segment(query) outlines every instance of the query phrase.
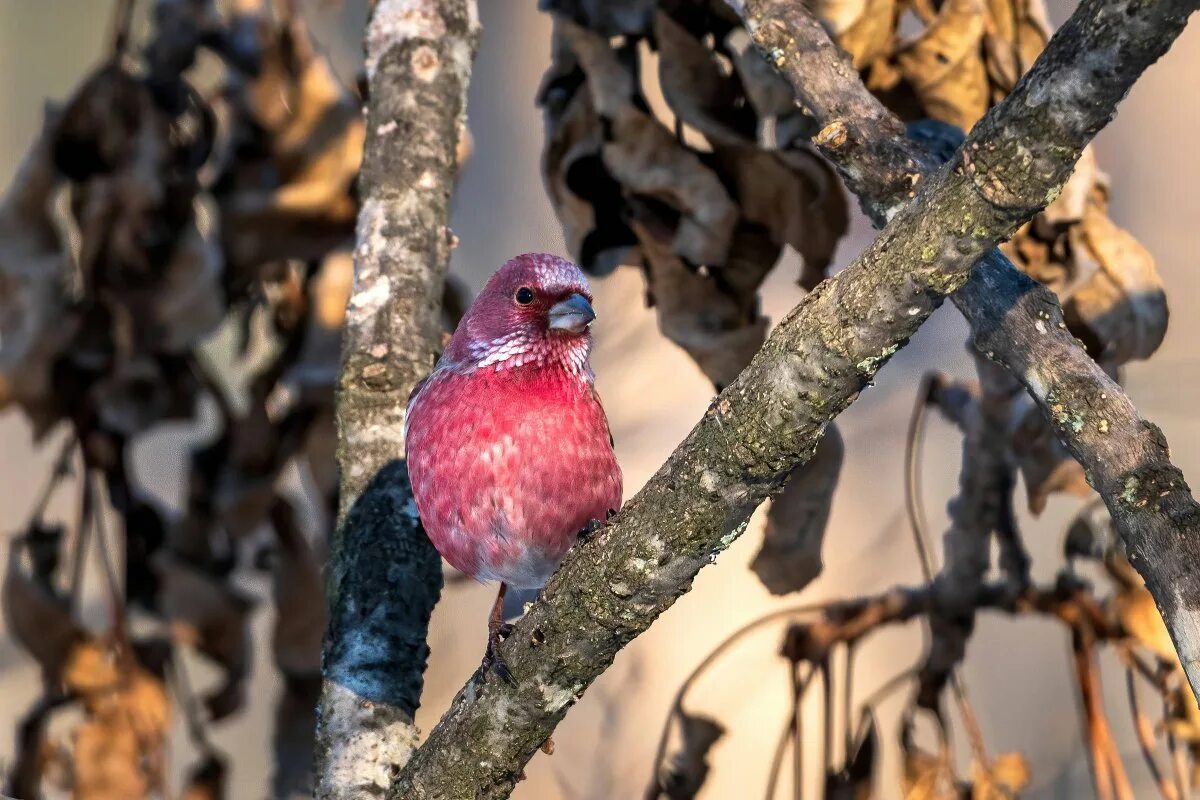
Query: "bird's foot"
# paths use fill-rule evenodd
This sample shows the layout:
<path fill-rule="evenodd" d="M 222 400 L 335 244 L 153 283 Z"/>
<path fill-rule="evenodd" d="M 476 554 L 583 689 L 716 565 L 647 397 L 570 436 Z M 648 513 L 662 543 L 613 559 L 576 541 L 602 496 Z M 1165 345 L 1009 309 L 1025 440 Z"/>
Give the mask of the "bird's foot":
<path fill-rule="evenodd" d="M 509 668 L 499 653 L 498 646 L 503 637 L 498 630 L 495 636 L 490 636 L 481 667 L 481 678 L 485 679 L 489 673 L 493 673 L 505 682 L 514 686 L 516 682 Z"/>
<path fill-rule="evenodd" d="M 577 540 L 581 542 L 588 540 L 596 531 L 602 527 L 604 523 L 599 520 L 593 519 L 588 521 L 584 527 L 577 536 Z"/>
<path fill-rule="evenodd" d="M 513 625 L 509 623 L 503 623 L 498 628 L 497 633 L 500 641 L 506 640 L 512 633 L 514 629 Z"/>
<path fill-rule="evenodd" d="M 555 744 L 552 738 L 548 737 L 542 744 L 540 747 L 541 751 L 547 755 L 553 755 L 555 748 Z"/>

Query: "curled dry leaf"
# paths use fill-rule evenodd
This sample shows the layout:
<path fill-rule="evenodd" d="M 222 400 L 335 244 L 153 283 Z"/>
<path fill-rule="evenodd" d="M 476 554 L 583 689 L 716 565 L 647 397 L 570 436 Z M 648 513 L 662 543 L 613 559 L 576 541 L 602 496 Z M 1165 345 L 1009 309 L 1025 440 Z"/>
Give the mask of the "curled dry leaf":
<path fill-rule="evenodd" d="M 1024 756 L 1019 753 L 1011 752 L 1000 755 L 986 767 L 982 767 L 978 762 L 972 762 L 971 771 L 972 783 L 971 800 L 1013 800 L 1030 782 L 1030 769 Z"/>
<path fill-rule="evenodd" d="M 276 663 L 285 677 L 308 678 L 320 675 L 322 641 L 327 622 L 327 611 L 321 571 L 321 563 L 296 523 L 294 509 L 283 498 L 277 498 L 271 514 L 278 543 L 272 570 L 272 587 L 276 613 L 272 644 Z"/>
<path fill-rule="evenodd" d="M 51 137 L 57 124 L 57 113 L 48 107 L 43 128 L 19 167 L 0 204 L 0 381 L 0 409 L 16 401 L 31 415 L 47 404 L 53 392 L 51 377 L 53 360 L 70 335 L 71 325 L 64 313 L 68 300 L 66 290 L 69 264 L 50 213 L 51 197 L 60 180 L 52 159 Z"/>
<path fill-rule="evenodd" d="M 907 731 L 902 735 L 901 752 L 903 762 L 902 789 L 904 800 L 960 800 L 961 796 L 958 785 L 948 753 L 944 752 L 939 755 L 932 754 L 915 745 L 911 740 L 911 735 Z"/>
<path fill-rule="evenodd" d="M 824 800 L 870 800 L 873 790 L 879 747 L 878 728 L 873 713 L 864 709 L 863 715 L 852 751 L 847 757 L 847 762 L 841 769 L 826 775 Z"/>
<path fill-rule="evenodd" d="M 61 681 L 63 669 L 72 651 L 85 637 L 85 633 L 72 618 L 69 600 L 56 591 L 53 586 L 36 574 L 31 563 L 27 563 L 28 537 L 20 536 L 11 538 L 3 587 L 0 596 L 6 625 L 13 638 L 38 662 L 48 686 Z"/>
<path fill-rule="evenodd" d="M 763 543 L 751 566 L 771 594 L 780 595 L 801 590 L 819 575 L 823 566 L 821 551 L 834 493 L 837 485 L 844 454 L 844 443 L 835 425 L 830 424 L 818 446 L 814 457 L 794 472 L 781 494 L 772 501 L 768 511 Z"/>
<path fill-rule="evenodd" d="M 590 23 L 588 14 L 555 14 L 553 60 L 538 97 L 547 123 L 542 165 L 545 181 L 571 250 L 586 270 L 603 274 L 619 264 L 642 265 L 647 277 L 649 302 L 657 307 L 661 331 L 687 351 L 716 385 L 725 386 L 748 362 L 763 340 L 766 324 L 759 311 L 758 289 L 786 246 L 794 247 L 805 260 L 800 282 L 809 289 L 825 276 L 848 219 L 845 197 L 833 172 L 798 135 L 806 126 L 785 85 L 759 57 L 733 15 L 716 7 L 678 5 L 656 10 L 642 41 L 657 51 L 657 78 L 674 119 L 660 120 L 642 95 L 642 49 L 634 35 L 615 38 Z M 714 26 L 714 37 L 703 36 L 704 26 Z"/>
<path fill-rule="evenodd" d="M 671 800 L 690 800 L 695 797 L 703 785 L 710 769 L 708 757 L 714 745 L 724 734 L 725 728 L 710 717 L 689 714 L 681 711 L 678 715 L 680 730 L 679 749 L 670 756 L 658 776 L 659 797 L 665 797 Z"/>
<path fill-rule="evenodd" d="M 128 656 L 121 656 L 109 641 L 92 640 L 80 643 L 73 651 L 63 674 L 66 687 L 81 696 L 87 717 L 73 732 L 71 772 L 74 796 L 83 800 L 121 800 L 148 796 L 151 790 L 162 786 L 164 779 L 166 736 L 171 724 L 172 712 L 166 688 L 162 680 L 144 669 Z"/>
<path fill-rule="evenodd" d="M 239 709 L 244 701 L 244 682 L 250 667 L 249 617 L 253 607 L 253 602 L 225 581 L 196 567 L 173 555 L 163 552 L 154 559 L 160 582 L 159 606 L 164 617 L 170 621 L 175 638 L 194 647 L 222 667 L 224 674 L 221 686 L 204 699 L 214 719 L 220 719 Z"/>
<path fill-rule="evenodd" d="M 242 23 L 253 33 L 260 68 L 252 74 L 233 71 L 224 95 L 231 100 L 227 113 L 231 154 L 213 188 L 221 211 L 223 245 L 232 281 L 252 281 L 263 264 L 283 259 L 316 260 L 352 237 L 357 208 L 353 192 L 365 139 L 365 127 L 357 100 L 338 79 L 329 61 L 317 50 L 307 27 L 297 13 L 276 21 L 265 10 L 247 15 Z"/>
<path fill-rule="evenodd" d="M 822 0 L 813 7 L 866 78 L 868 86 L 907 121 L 930 117 L 967 130 L 1008 92 L 1041 51 L 1049 37 L 1042 0 L 949 0 L 936 6 L 923 0 Z M 1148 357 L 1161 343 L 1167 323 L 1165 296 L 1152 258 L 1131 234 L 1117 227 L 1107 216 L 1107 184 L 1089 147 L 1063 192 L 1043 213 L 1017 233 L 1003 249 L 1020 268 L 1058 292 L 1072 332 L 1087 344 L 1092 355 L 1110 369 L 1134 359 Z M 907 19 L 923 26 L 915 36 L 901 35 L 900 25 Z"/>
<path fill-rule="evenodd" d="M 1035 516 L 1044 510 L 1051 495 L 1062 492 L 1081 497 L 1087 497 L 1093 494 L 1082 466 L 1067 452 L 1040 408 L 1029 405 L 1019 417 L 1011 441 L 1012 454 L 1019 468 L 1026 488 L 1028 507 Z"/>

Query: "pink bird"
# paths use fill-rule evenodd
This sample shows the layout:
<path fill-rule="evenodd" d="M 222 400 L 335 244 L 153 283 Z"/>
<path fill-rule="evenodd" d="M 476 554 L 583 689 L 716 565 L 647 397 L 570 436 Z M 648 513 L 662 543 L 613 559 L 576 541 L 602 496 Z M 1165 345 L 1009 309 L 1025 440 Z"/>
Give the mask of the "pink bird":
<path fill-rule="evenodd" d="M 550 254 L 525 254 L 508 261 L 495 273 L 463 317 L 433 372 L 417 386 L 409 402 L 405 425 L 408 466 L 417 507 L 430 540 L 451 566 L 480 581 L 499 580 L 500 588 L 489 619 L 485 667 L 510 677 L 496 650 L 504 629 L 502 611 L 506 588 L 529 589 L 542 587 L 582 531 L 619 509 L 623 483 L 607 421 L 593 384 L 590 324 L 595 317 L 585 277 L 575 264 Z"/>

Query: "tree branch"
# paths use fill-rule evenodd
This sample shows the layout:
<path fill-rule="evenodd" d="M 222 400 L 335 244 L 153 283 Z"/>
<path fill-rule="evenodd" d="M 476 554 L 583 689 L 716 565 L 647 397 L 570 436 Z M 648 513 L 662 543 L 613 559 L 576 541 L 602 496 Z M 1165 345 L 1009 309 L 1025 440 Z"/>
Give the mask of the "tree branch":
<path fill-rule="evenodd" d="M 410 391 L 430 368 L 440 344 L 439 310 L 452 242 L 447 222 L 471 66 L 478 40 L 479 22 L 474 0 L 378 0 L 365 32 L 368 97 L 367 135 L 359 183 L 360 197 L 354 287 L 347 311 L 337 408 L 341 517 L 329 564 L 330 625 L 326 635 L 317 739 L 319 798 L 381 796 L 397 766 L 405 762 L 417 743 L 413 716 L 419 704 L 428 649 L 426 639 L 429 617 L 441 591 L 441 561 L 419 525 L 403 460 L 403 418 Z"/>
<path fill-rule="evenodd" d="M 926 182 L 920 195 L 901 209 L 871 247 L 842 273 L 820 285 L 780 322 L 750 365 L 722 393 L 662 468 L 610 523 L 575 548 L 500 650 L 516 682 L 496 680 L 468 684 L 398 778 L 391 794 L 399 798 L 504 797 L 513 789 L 523 767 L 584 690 L 610 665 L 617 652 L 689 589 L 694 575 L 739 536 L 756 505 L 779 490 L 793 466 L 810 458 L 826 424 L 847 406 L 947 295 L 963 286 L 975 262 L 1037 211 L 1067 178 L 1084 145 L 1114 113 L 1115 106 L 1140 74 L 1180 32 L 1192 3 L 1181 0 L 1085 0 L 1015 92 L 980 123 L 961 157 Z"/>
<path fill-rule="evenodd" d="M 1121 387 L 1096 364 L 1067 330 L 1058 301 L 1050 291 L 1018 271 L 998 250 L 989 251 L 953 299 L 971 325 L 975 346 L 1018 378 L 1048 417 L 1070 453 L 1083 465 L 1090 483 L 1104 499 L 1133 562 L 1149 588 L 1169 628 L 1194 693 L 1200 694 L 1200 526 L 1200 511 L 1180 471 L 1170 462 L 1168 446 L 1159 428 L 1141 418 Z M 1023 142 L 1050 141 L 1078 153 L 1128 90 L 1128 85 L 1111 78 L 1151 52 L 1163 52 L 1197 6 L 1194 0 L 1164 3 L 1156 10 L 1120 3 L 1084 2 L 1001 106 L 1025 113 L 990 113 L 975 129 L 966 146 L 950 160 L 950 175 L 983 202 L 961 206 L 961 226 L 989 228 L 1007 215 L 1053 201 L 1064 174 L 1041 147 L 1029 150 L 1030 159 L 1012 165 L 999 140 L 1019 150 Z M 755 42 L 771 55 L 796 90 L 801 103 L 825 127 L 815 140 L 875 220 L 887 218 L 913 191 L 904 186 L 933 172 L 919 165 L 932 157 L 905 137 L 904 126 L 869 93 L 819 23 L 799 5 L 784 0 L 747 0 L 743 11 Z M 1103 103 L 1086 115 L 1056 118 L 1054 108 L 1082 105 L 1091 94 Z M 1125 46 L 1131 38 L 1145 43 L 1142 56 Z"/>

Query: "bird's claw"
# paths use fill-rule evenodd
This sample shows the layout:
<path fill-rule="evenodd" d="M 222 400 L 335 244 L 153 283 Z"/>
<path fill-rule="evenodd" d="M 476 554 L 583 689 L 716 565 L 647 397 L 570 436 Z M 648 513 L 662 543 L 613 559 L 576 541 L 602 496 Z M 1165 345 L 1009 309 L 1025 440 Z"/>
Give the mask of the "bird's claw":
<path fill-rule="evenodd" d="M 601 520 L 591 519 L 586 524 L 577 537 L 579 541 L 585 541 L 593 535 L 604 524 Z"/>
<path fill-rule="evenodd" d="M 507 665 L 498 652 L 498 643 L 504 638 L 502 634 L 489 638 L 488 644 L 481 667 L 481 678 L 485 680 L 489 672 L 493 673 L 506 683 L 510 685 L 515 685 L 516 681 Z"/>
<path fill-rule="evenodd" d="M 512 633 L 514 629 L 513 625 L 509 623 L 503 623 L 498 627 L 497 633 L 500 641 L 506 640 Z"/>

